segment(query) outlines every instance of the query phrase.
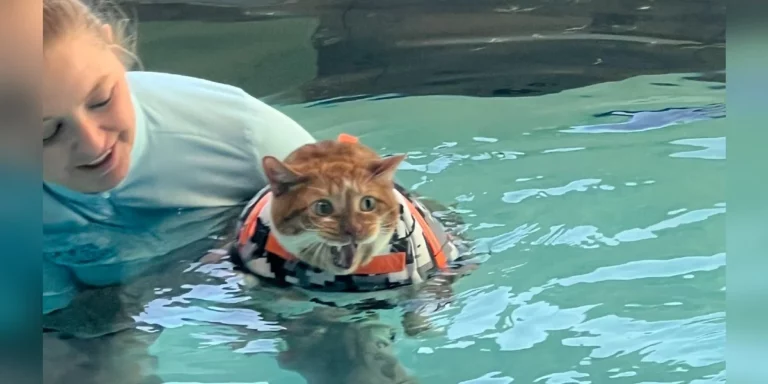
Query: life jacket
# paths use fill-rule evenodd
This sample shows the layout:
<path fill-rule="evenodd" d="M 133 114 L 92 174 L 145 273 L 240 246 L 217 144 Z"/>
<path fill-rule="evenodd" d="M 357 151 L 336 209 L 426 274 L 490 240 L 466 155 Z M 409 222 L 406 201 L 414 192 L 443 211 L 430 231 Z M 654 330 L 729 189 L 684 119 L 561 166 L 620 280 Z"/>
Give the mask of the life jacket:
<path fill-rule="evenodd" d="M 395 185 L 394 192 L 400 204 L 400 213 L 398 223 L 386 253 L 374 256 L 370 262 L 349 275 L 337 275 L 312 266 L 298 259 L 283 248 L 271 232 L 270 225 L 270 203 L 272 194 L 267 186 L 250 200 L 239 217 L 236 226 L 236 241 L 230 251 L 233 263 L 239 268 L 279 285 L 295 285 L 306 289 L 339 292 L 363 292 L 394 288 L 424 281 L 437 271 L 447 269 L 450 263 L 458 259 L 459 251 L 441 225 L 419 201 L 413 198 L 400 185 Z M 356 142 L 356 138 L 342 133 L 338 140 Z"/>

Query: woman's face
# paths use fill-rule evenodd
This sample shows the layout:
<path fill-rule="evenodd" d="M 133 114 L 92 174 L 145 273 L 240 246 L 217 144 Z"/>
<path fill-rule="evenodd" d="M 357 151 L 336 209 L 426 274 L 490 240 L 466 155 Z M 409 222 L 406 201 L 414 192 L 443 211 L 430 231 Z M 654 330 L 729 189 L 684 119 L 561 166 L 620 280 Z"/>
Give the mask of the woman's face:
<path fill-rule="evenodd" d="M 43 115 L 42 129 L 43 149 L 43 179 L 83 193 L 94 193 L 106 191 L 116 186 L 124 179 L 128 172 L 135 131 L 135 115 L 125 74 L 126 70 L 113 49 L 92 33 L 86 31 L 65 36 L 44 48 L 43 89 L 42 93 Z M 105 40 L 111 41 L 111 31 L 106 26 L 103 31 Z"/>

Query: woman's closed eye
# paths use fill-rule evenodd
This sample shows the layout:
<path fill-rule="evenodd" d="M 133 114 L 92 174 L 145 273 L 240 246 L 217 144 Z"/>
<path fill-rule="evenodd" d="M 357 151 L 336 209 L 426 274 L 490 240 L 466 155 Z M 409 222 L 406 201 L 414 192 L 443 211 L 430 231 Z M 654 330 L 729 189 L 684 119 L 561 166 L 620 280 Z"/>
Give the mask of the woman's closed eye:
<path fill-rule="evenodd" d="M 101 108 L 109 104 L 112 99 L 114 92 L 114 86 L 110 91 L 108 96 L 105 98 L 90 105 L 89 104 L 89 109 L 96 109 Z"/>
<path fill-rule="evenodd" d="M 56 137 L 64 127 L 64 120 L 55 120 L 47 123 L 47 126 L 44 132 L 43 139 L 43 144 L 45 145 L 51 143 Z"/>
<path fill-rule="evenodd" d="M 89 105 L 89 108 L 92 109 L 96 109 L 101 108 L 107 105 L 108 105 L 112 98 L 111 94 L 109 97 L 102 101 Z"/>

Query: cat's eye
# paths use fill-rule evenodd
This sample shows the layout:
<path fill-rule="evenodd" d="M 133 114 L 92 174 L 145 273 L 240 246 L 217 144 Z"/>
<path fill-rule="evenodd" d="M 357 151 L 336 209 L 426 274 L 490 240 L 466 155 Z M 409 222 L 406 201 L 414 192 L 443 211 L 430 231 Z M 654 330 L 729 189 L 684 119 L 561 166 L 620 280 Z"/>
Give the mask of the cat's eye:
<path fill-rule="evenodd" d="M 321 199 L 313 203 L 313 212 L 319 216 L 327 216 L 332 214 L 334 210 L 331 202 L 325 199 Z"/>
<path fill-rule="evenodd" d="M 376 200 L 374 197 L 368 196 L 364 196 L 360 201 L 360 207 L 361 211 L 368 212 L 373 211 L 376 207 Z"/>

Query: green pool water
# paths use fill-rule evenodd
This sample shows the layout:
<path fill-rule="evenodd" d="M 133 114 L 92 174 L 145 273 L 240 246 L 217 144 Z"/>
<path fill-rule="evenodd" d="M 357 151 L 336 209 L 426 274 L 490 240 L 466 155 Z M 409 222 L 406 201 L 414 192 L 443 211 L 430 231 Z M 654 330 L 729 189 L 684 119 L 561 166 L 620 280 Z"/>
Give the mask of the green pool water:
<path fill-rule="evenodd" d="M 523 383 L 725 383 L 725 90 L 722 84 L 692 80 L 692 73 L 637 77 L 541 96 L 518 98 L 482 98 L 447 96 L 371 98 L 343 102 L 280 106 L 321 140 L 349 132 L 382 153 L 409 153 L 398 176 L 402 184 L 449 206 L 462 215 L 481 267 L 454 285 L 454 303 L 429 315 L 434 331 L 414 338 L 402 334 L 401 310 L 379 310 L 379 322 L 394 329 L 393 356 L 421 384 L 461 383 L 492 384 Z M 284 325 L 255 309 L 268 304 L 257 294 L 241 290 L 227 263 L 203 268 L 194 264 L 185 273 L 200 276 L 200 282 L 172 287 L 149 302 L 134 318 L 140 332 L 152 337 L 145 357 L 155 361 L 149 371 L 166 383 L 306 383 L 301 374 L 281 367 L 276 356 L 286 348 Z M 344 340 L 330 338 L 311 355 L 327 364 L 342 358 Z M 307 360 L 304 369 L 321 370 L 318 362 Z"/>

